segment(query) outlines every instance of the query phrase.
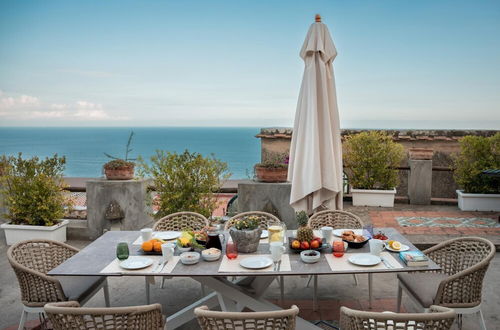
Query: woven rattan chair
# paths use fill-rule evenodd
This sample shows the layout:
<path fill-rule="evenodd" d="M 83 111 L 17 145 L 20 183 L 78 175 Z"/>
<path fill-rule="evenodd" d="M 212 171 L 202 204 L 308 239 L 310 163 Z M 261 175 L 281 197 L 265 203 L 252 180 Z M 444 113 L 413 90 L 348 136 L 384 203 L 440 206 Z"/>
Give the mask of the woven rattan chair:
<path fill-rule="evenodd" d="M 336 210 L 325 210 L 316 213 L 312 215 L 309 219 L 308 224 L 311 228 L 318 230 L 325 226 L 333 227 L 331 228 L 336 229 L 342 229 L 346 228 L 353 229 L 359 229 L 363 228 L 363 222 L 359 217 L 352 213 L 344 211 Z M 317 284 L 318 276 L 314 275 L 309 277 L 308 281 L 306 286 L 309 286 L 311 279 L 314 279 L 313 304 L 314 310 L 316 310 L 317 296 Z M 353 276 L 356 286 L 358 283 L 357 277 L 354 273 Z M 370 278 L 368 282 L 370 287 L 369 289 L 371 293 L 371 282 Z"/>
<path fill-rule="evenodd" d="M 458 315 L 458 324 L 461 329 L 462 314 L 469 314 L 478 313 L 481 329 L 486 329 L 481 309 L 482 289 L 484 276 L 495 253 L 495 246 L 488 240 L 477 237 L 463 237 L 449 240 L 423 251 L 426 255 L 441 267 L 441 271 L 429 273 L 421 273 L 399 274 L 398 278 L 399 282 L 397 307 L 399 312 L 403 289 L 416 302 L 427 310 L 432 305 L 437 305 L 454 308 Z"/>
<path fill-rule="evenodd" d="M 171 214 L 160 219 L 154 224 L 153 231 L 179 231 L 188 230 L 199 231 L 209 226 L 209 222 L 207 218 L 200 214 L 193 212 L 189 212 L 179 212 Z M 146 277 L 145 285 L 146 289 L 146 301 L 148 305 L 150 302 L 150 285 L 152 281 L 150 277 Z M 163 288 L 165 280 L 170 277 L 163 275 L 160 287 Z M 202 295 L 205 295 L 205 289 L 202 284 Z"/>
<path fill-rule="evenodd" d="M 153 231 L 179 231 L 188 230 L 199 231 L 204 228 L 209 226 L 209 222 L 207 218 L 200 214 L 193 212 L 177 212 L 164 217 L 160 219 L 154 224 Z"/>
<path fill-rule="evenodd" d="M 51 302 L 58 302 L 70 300 L 74 300 L 83 304 L 88 300 L 101 288 L 103 287 L 106 306 L 109 306 L 109 293 L 106 278 L 102 276 L 66 276 L 62 277 L 48 276 L 47 273 L 78 252 L 79 250 L 67 244 L 49 240 L 32 240 L 28 241 L 23 241 L 13 245 L 8 249 L 7 254 L 8 259 L 17 277 L 21 291 L 21 300 L 23 304 L 23 310 L 19 325 L 19 329 L 23 329 L 28 313 L 42 313 L 44 304 Z"/>
<path fill-rule="evenodd" d="M 368 312 L 350 309 L 346 307 L 341 307 L 340 326 L 342 330 L 411 330 L 425 330 L 429 329 L 436 330 L 445 330 L 450 329 L 456 316 L 455 312 L 449 308 L 438 306 L 431 306 L 428 313 L 392 313 Z"/>
<path fill-rule="evenodd" d="M 281 222 L 277 217 L 269 213 L 260 211 L 248 211 L 250 212 L 245 212 L 237 214 L 226 222 L 225 226 L 225 230 L 229 230 L 229 228 L 233 227 L 236 221 L 250 216 L 254 216 L 259 218 L 259 227 L 264 230 L 267 230 L 268 227 L 273 224 L 280 224 Z"/>
<path fill-rule="evenodd" d="M 295 329 L 296 323 L 296 317 L 299 312 L 298 306 L 293 305 L 290 309 L 284 310 L 261 312 L 230 312 L 210 311 L 207 306 L 198 307 L 194 311 L 202 330 L 220 330 L 233 329 L 244 330 L 248 329 L 277 330 L 290 330 Z"/>
<path fill-rule="evenodd" d="M 161 311 L 161 304 L 156 304 L 140 306 L 105 308 L 81 308 L 78 302 L 72 301 L 59 303 L 50 303 L 45 305 L 44 310 L 52 324 L 54 330 L 64 330 L 75 329 L 79 330 L 110 329 L 159 330 L 164 328 L 164 318 Z"/>

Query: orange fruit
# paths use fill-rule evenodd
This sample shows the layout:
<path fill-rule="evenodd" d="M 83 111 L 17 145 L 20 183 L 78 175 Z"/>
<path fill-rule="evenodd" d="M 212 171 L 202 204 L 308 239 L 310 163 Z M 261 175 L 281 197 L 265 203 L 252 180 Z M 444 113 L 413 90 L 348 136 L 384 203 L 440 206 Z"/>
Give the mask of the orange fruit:
<path fill-rule="evenodd" d="M 161 247 L 162 243 L 157 241 L 153 244 L 153 248 L 155 252 L 161 252 Z"/>
<path fill-rule="evenodd" d="M 145 241 L 147 242 L 143 242 L 141 246 L 142 250 L 146 252 L 149 252 L 153 250 L 153 243 L 150 241 Z"/>
<path fill-rule="evenodd" d="M 320 247 L 320 242 L 318 240 L 314 240 L 310 243 L 310 247 L 313 249 L 316 249 Z"/>
<path fill-rule="evenodd" d="M 301 248 L 300 247 L 300 242 L 298 240 L 294 240 L 292 243 L 292 248 L 297 249 Z"/>

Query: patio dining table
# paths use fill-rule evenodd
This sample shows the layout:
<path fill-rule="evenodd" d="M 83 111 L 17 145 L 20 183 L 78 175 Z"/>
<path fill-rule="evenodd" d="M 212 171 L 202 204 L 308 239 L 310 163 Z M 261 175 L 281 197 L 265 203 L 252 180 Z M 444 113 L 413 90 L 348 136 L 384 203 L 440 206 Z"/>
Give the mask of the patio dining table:
<path fill-rule="evenodd" d="M 431 260 L 428 266 L 420 267 L 407 267 L 399 258 L 398 253 L 384 251 L 385 262 L 372 267 L 355 266 L 346 261 L 349 256 L 358 253 L 370 253 L 368 244 L 359 249 L 348 249 L 342 258 L 332 257 L 331 248 L 323 250 L 319 262 L 312 264 L 307 264 L 301 261 L 300 254 L 290 250 L 287 245 L 287 250 L 283 256 L 287 262 L 281 263 L 285 266 L 276 271 L 272 268 L 261 270 L 255 270 L 243 269 L 238 262 L 249 255 L 240 253 L 236 259 L 230 261 L 223 254 L 219 260 L 209 262 L 201 260 L 195 265 L 184 265 L 175 257 L 175 262 L 169 261 L 164 272 L 157 273 L 153 271 L 160 260 L 162 256 L 147 256 L 155 261 L 154 265 L 141 270 L 121 271 L 117 266 L 116 252 L 114 248 L 120 242 L 128 242 L 131 256 L 143 255 L 139 245 L 133 245 L 140 236 L 140 231 L 108 231 L 76 254 L 52 270 L 47 274 L 57 276 L 156 276 L 189 277 L 214 290 L 199 300 L 167 317 L 167 328 L 172 329 L 178 327 L 194 318 L 194 309 L 199 306 L 206 305 L 211 309 L 219 305 L 223 311 L 241 311 L 246 307 L 255 311 L 277 310 L 282 308 L 262 298 L 264 293 L 276 277 L 308 275 L 357 274 L 367 274 L 370 282 L 374 273 L 390 273 L 414 271 L 431 271 L 441 269 L 438 265 Z M 419 250 L 394 228 L 374 228 L 384 231 L 389 238 L 408 245 L 411 251 Z M 320 329 L 313 324 L 297 317 L 297 329 Z M 255 255 L 270 255 L 267 239 L 263 239 Z M 236 275 L 239 280 L 233 281 L 228 279 Z M 292 236 L 292 232 L 288 231 L 287 236 Z M 369 295 L 370 302 L 372 297 L 371 289 Z M 282 286 L 284 281 L 279 281 Z M 318 285 L 316 280 L 313 285 Z"/>

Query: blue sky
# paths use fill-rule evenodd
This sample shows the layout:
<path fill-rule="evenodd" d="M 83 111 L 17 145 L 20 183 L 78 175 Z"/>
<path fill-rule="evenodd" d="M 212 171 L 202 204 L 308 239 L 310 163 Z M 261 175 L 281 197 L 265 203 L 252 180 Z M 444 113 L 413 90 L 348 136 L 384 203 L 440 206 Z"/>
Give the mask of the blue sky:
<path fill-rule="evenodd" d="M 117 1 L 0 1 L 0 126 L 292 126 L 304 64 L 298 54 L 307 31 L 316 13 L 320 13 L 331 32 L 339 54 L 334 63 L 341 123 L 344 128 L 360 121 L 409 122 L 443 121 L 444 125 L 453 126 L 455 121 L 471 128 L 482 119 L 486 128 L 500 129 L 500 1 L 400 1 L 342 1 L 338 0 L 318 1 Z"/>

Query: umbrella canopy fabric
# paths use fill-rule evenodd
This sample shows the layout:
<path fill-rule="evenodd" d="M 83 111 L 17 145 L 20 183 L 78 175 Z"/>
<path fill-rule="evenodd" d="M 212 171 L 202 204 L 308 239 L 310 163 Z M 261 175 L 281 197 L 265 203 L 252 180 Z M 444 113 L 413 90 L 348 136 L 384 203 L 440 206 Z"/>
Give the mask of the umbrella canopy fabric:
<path fill-rule="evenodd" d="M 305 68 L 296 111 L 290 151 L 288 178 L 292 185 L 290 203 L 295 210 L 304 210 L 310 214 L 319 208 L 342 209 L 342 152 L 339 119 L 333 69 L 333 61 L 338 54 L 326 25 L 320 22 L 315 22 L 310 28 L 302 48 L 300 54 L 305 63 Z"/>

